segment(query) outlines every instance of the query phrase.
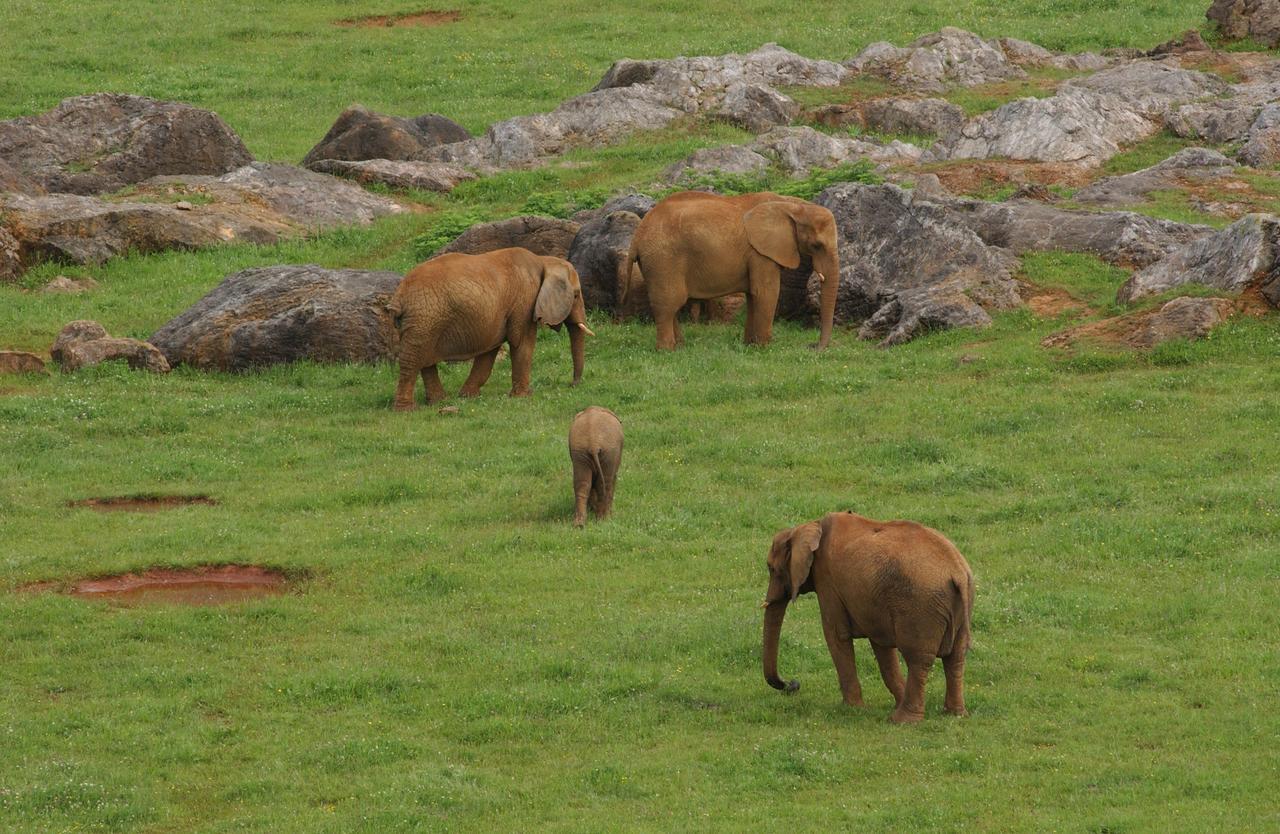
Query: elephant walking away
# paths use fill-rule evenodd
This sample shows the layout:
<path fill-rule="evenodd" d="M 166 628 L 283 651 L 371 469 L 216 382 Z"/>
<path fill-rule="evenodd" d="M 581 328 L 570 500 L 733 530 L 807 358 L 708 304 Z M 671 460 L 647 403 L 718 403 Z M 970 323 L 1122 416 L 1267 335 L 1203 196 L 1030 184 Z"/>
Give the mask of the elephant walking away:
<path fill-rule="evenodd" d="M 583 372 L 585 335 L 594 335 L 587 326 L 579 277 L 574 268 L 563 259 L 538 255 L 515 246 L 478 255 L 446 254 L 419 265 L 406 275 L 388 305 L 400 334 L 400 371 L 394 406 L 396 410 L 414 410 L 417 375 L 423 378 L 428 403 L 436 403 L 446 396 L 436 368 L 441 361 L 474 360 L 470 372 L 458 395 L 473 398 L 488 379 L 503 342 L 509 345 L 512 370 L 511 396 L 528 396 L 533 355 L 539 324 L 557 329 L 568 320 L 573 366 L 573 384 L 578 385 Z"/>
<path fill-rule="evenodd" d="M 611 513 L 618 470 L 620 466 L 623 446 L 623 432 L 621 423 L 613 412 L 603 407 L 591 406 L 576 415 L 571 425 L 568 444 L 573 468 L 575 503 L 574 526 L 584 526 L 588 503 L 598 519 L 607 518 Z"/>
<path fill-rule="evenodd" d="M 945 712 L 964 716 L 963 672 L 968 649 L 974 589 L 971 568 L 953 544 L 941 533 L 910 521 L 877 521 L 852 513 L 833 513 L 775 534 L 767 561 L 770 579 L 764 604 L 763 669 L 766 681 L 777 690 L 793 691 L 800 686 L 797 681 L 783 682 L 777 674 L 778 641 L 787 606 L 803 593 L 817 593 L 823 630 L 846 704 L 864 706 L 856 670 L 852 638 L 869 638 L 885 684 L 896 700 L 891 720 L 898 723 L 921 721 L 925 712 L 925 684 L 935 658 L 941 658 L 946 678 Z M 904 684 L 898 658 L 901 651 L 909 674 Z"/>
<path fill-rule="evenodd" d="M 839 281 L 836 223 L 830 210 L 807 201 L 766 192 L 729 197 L 688 190 L 668 196 L 645 215 L 633 236 L 628 255 L 620 261 L 617 281 L 621 303 L 625 303 L 627 288 L 643 281 L 656 325 L 658 350 L 674 349 L 683 341 L 676 314 L 688 300 L 712 299 L 739 292 L 747 294 L 745 343 L 765 345 L 770 341 L 772 324 L 781 288 L 781 269 L 795 269 L 806 259 L 822 281 L 818 349 L 826 349 L 830 340 Z"/>

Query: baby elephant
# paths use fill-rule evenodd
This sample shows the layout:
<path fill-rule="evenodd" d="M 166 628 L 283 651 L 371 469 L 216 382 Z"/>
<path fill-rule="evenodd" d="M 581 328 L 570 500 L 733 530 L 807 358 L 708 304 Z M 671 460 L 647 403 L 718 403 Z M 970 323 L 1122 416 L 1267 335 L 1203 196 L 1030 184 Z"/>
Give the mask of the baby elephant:
<path fill-rule="evenodd" d="M 778 641 L 787 606 L 802 593 L 817 593 L 823 630 L 846 704 L 864 706 L 856 670 L 852 638 L 869 638 L 885 684 L 896 700 L 890 720 L 899 723 L 920 721 L 925 713 L 924 687 L 935 658 L 942 658 L 946 679 L 945 711 L 964 716 L 963 672 L 970 641 L 970 625 L 974 590 L 972 574 L 965 559 L 948 539 L 936 531 L 910 521 L 875 521 L 850 512 L 835 514 L 776 533 L 767 560 L 770 580 L 764 606 L 763 664 L 766 681 L 777 690 L 794 691 L 800 685 L 793 680 L 785 684 L 777 675 Z M 907 662 L 908 676 L 904 685 L 898 659 L 899 650 Z"/>
<path fill-rule="evenodd" d="M 574 526 L 584 526 L 589 497 L 593 511 L 598 518 L 607 518 L 611 512 L 617 475 L 621 460 L 623 445 L 623 433 L 621 423 L 614 413 L 604 407 L 592 406 L 576 414 L 571 426 L 569 436 L 569 452 L 573 467 L 575 502 Z"/>

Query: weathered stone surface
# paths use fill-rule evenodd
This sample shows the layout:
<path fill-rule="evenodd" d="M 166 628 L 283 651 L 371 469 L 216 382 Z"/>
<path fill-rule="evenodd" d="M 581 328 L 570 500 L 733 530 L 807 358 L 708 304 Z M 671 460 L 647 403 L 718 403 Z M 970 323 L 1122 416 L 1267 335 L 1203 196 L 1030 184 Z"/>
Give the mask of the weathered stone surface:
<path fill-rule="evenodd" d="M 65 348 L 62 352 L 59 362 L 62 371 L 68 373 L 109 361 L 124 360 L 133 370 L 144 370 L 156 373 L 168 373 L 170 366 L 163 354 L 150 343 L 130 338 L 108 338 L 78 342 Z"/>
<path fill-rule="evenodd" d="M 604 310 L 620 316 L 631 315 L 646 308 L 636 309 L 636 293 L 629 293 L 626 308 L 622 309 L 617 301 L 618 270 L 627 255 L 632 237 L 642 218 L 630 211 L 615 211 L 585 223 L 575 237 L 568 253 L 568 259 L 578 272 L 582 286 L 584 303 L 588 308 Z"/>
<path fill-rule="evenodd" d="M 829 104 L 816 106 L 805 111 L 806 118 L 814 123 L 832 128 L 866 127 L 861 106 L 850 104 Z"/>
<path fill-rule="evenodd" d="M 399 273 L 327 269 L 314 265 L 287 265 L 243 270 L 229 276 L 193 306 L 164 325 L 150 339 L 173 365 L 186 364 L 203 369 L 236 370 L 300 360 L 323 362 L 374 362 L 393 358 L 398 348 L 398 334 L 386 306 L 402 277 Z"/>
<path fill-rule="evenodd" d="M 1007 59 L 1017 65 L 1025 67 L 1029 66 L 1038 67 L 1049 65 L 1055 57 L 1054 53 L 1036 44 L 1023 40 L 1005 37 L 997 40 Z"/>
<path fill-rule="evenodd" d="M 20 172 L 2 158 L 0 158 L 0 192 L 9 191 L 32 194 L 44 193 L 43 187 Z"/>
<path fill-rule="evenodd" d="M 110 192 L 161 174 L 222 174 L 245 165 L 253 160 L 241 139 L 214 113 L 184 104 L 137 96 L 102 93 L 67 99 L 45 114 L 0 122 L 0 157 L 20 174 L 50 192 L 90 194 Z"/>
<path fill-rule="evenodd" d="M 945 136 L 958 131 L 967 119 L 963 108 L 944 100 L 935 98 L 915 99 L 889 98 L 869 101 L 862 110 L 866 129 L 883 133 Z"/>
<path fill-rule="evenodd" d="M 763 173 L 769 166 L 769 160 L 755 151 L 745 146 L 724 146 L 699 149 L 685 159 L 671 165 L 663 172 L 663 179 L 668 182 L 691 181 L 701 176 L 715 173 L 738 174 Z"/>
<path fill-rule="evenodd" d="M 643 84 L 653 88 L 685 112 L 696 112 L 707 98 L 716 99 L 736 83 L 776 86 L 839 86 L 848 72 L 835 62 L 805 58 L 769 42 L 750 53 L 640 61 L 623 59 L 614 63 L 595 87 L 596 91 Z"/>
<path fill-rule="evenodd" d="M 1245 143 L 1240 150 L 1238 155 L 1240 160 L 1249 166 L 1258 167 L 1270 166 L 1280 162 L 1280 104 L 1270 104 L 1262 108 L 1254 122 L 1250 127 Z"/>
<path fill-rule="evenodd" d="M 75 320 L 65 325 L 59 333 L 50 349 L 50 353 L 53 360 L 61 364 L 64 351 L 73 345 L 84 342 L 108 338 L 108 334 L 105 328 L 98 322 L 91 320 Z"/>
<path fill-rule="evenodd" d="M 152 252 L 170 249 L 194 249 L 232 241 L 266 244 L 316 231 L 370 222 L 377 217 L 403 211 L 398 204 L 340 179 L 289 166 L 255 163 L 219 177 L 194 175 L 156 177 L 141 184 L 128 201 L 64 194 L 32 195 L 0 194 L 0 210 L 18 244 L 20 259 L 25 265 L 44 258 L 64 259 L 76 263 L 98 263 L 128 251 Z M 196 195 L 211 202 L 185 205 L 171 202 L 174 196 Z"/>
<path fill-rule="evenodd" d="M 758 84 L 737 83 L 728 88 L 718 113 L 720 117 L 753 133 L 759 134 L 777 126 L 789 124 L 799 113 L 799 105 L 792 99 L 769 87 Z"/>
<path fill-rule="evenodd" d="M 859 336 L 876 339 L 886 346 L 907 341 L 927 329 L 962 326 L 981 326 L 991 323 L 987 310 L 1012 308 L 1021 304 L 1012 275 L 1018 260 L 984 242 L 937 203 L 916 200 L 911 192 L 892 185 L 871 186 L 851 183 L 828 188 L 814 201 L 834 212 L 840 243 L 841 270 L 836 319 L 840 322 L 864 322 Z M 812 313 L 818 309 L 819 282 L 815 275 L 807 286 L 807 304 Z"/>
<path fill-rule="evenodd" d="M 1273 215 L 1251 214 L 1240 219 L 1227 228 L 1192 242 L 1136 273 L 1120 289 L 1116 297 L 1121 304 L 1191 283 L 1195 283 L 1230 292 L 1240 292 L 1253 281 L 1271 271 L 1275 266 L 1280 220 Z"/>
<path fill-rule="evenodd" d="M 918 160 L 924 153 L 914 145 L 896 140 L 886 143 L 875 141 L 828 135 L 805 126 L 777 128 L 757 138 L 750 148 L 775 160 L 783 170 L 795 176 L 801 176 L 814 169 L 828 168 L 863 157 L 876 162 L 906 162 Z"/>
<path fill-rule="evenodd" d="M 1116 97 L 1127 104 L 1137 113 L 1154 118 L 1158 117 L 1173 104 L 1226 95 L 1230 90 L 1229 85 L 1217 76 L 1200 71 L 1183 69 L 1176 60 L 1144 60 L 1126 63 L 1084 77 L 1071 79 L 1064 84 L 1064 89 L 1088 91 Z"/>
<path fill-rule="evenodd" d="M 1231 176 L 1235 169 L 1235 163 L 1217 151 L 1203 148 L 1188 148 L 1177 153 L 1154 166 L 1129 174 L 1102 179 L 1078 191 L 1073 198 L 1078 202 L 1105 205 L 1130 205 L 1144 201 L 1152 191 L 1181 188 L 1187 182 L 1205 182 Z"/>
<path fill-rule="evenodd" d="M 362 161 L 349 161 L 329 159 L 320 159 L 309 164 L 310 169 L 317 172 L 348 178 L 364 184 L 377 183 L 400 189 L 416 189 L 439 192 L 449 192 L 460 183 L 477 178 L 475 174 L 462 167 L 448 163 L 438 162 L 397 161 L 386 159 L 374 159 Z"/>
<path fill-rule="evenodd" d="M 1172 339 L 1198 340 L 1233 315 L 1234 303 L 1227 299 L 1213 298 L 1180 297 L 1171 300 L 1157 309 L 1137 312 L 1086 324 L 1046 337 L 1041 344 L 1047 347 L 1069 347 L 1080 341 L 1090 341 L 1122 345 L 1140 349 L 1149 349 Z"/>
<path fill-rule="evenodd" d="M 321 160 L 359 161 L 380 159 L 401 161 L 418 160 L 420 152 L 435 146 L 468 140 L 472 136 L 466 129 L 443 116 L 429 113 L 415 118 L 407 118 L 378 114 L 356 104 L 343 111 L 327 133 L 304 157 L 302 165 L 319 171 L 313 164 Z"/>
<path fill-rule="evenodd" d="M 0 350 L 0 374 L 42 374 L 46 373 L 44 360 L 37 355 L 28 352 Z"/>
<path fill-rule="evenodd" d="M 98 288 L 98 283 L 91 277 L 82 277 L 74 279 L 65 276 L 58 276 L 42 287 L 42 293 L 57 294 L 79 294 Z"/>
<path fill-rule="evenodd" d="M 1271 48 L 1280 47 L 1280 0 L 1215 0 L 1205 15 L 1209 20 L 1217 24 L 1220 32 L 1225 38 L 1234 39 L 1252 38 Z"/>
<path fill-rule="evenodd" d="M 449 253 L 478 254 L 510 247 L 523 247 L 539 255 L 566 258 L 573 241 L 580 228 L 579 224 L 572 221 L 538 216 L 522 216 L 500 221 L 476 224 L 432 255 L 434 256 Z"/>
<path fill-rule="evenodd" d="M 23 270 L 21 259 L 21 250 L 19 242 L 7 228 L 0 226 L 0 283 L 10 282 L 16 279 Z"/>
<path fill-rule="evenodd" d="M 1168 129 L 1178 136 L 1201 139 L 1214 144 L 1222 144 L 1239 140 L 1247 133 L 1257 117 L 1260 109 L 1259 105 L 1241 101 L 1234 98 L 1180 105 L 1165 114 L 1165 122 Z"/>
<path fill-rule="evenodd" d="M 923 36 L 905 47 L 899 48 L 883 42 L 872 44 L 843 64 L 850 70 L 882 76 L 900 86 L 918 90 L 940 91 L 951 85 L 974 86 L 1008 79 L 1025 77 L 1025 72 L 1008 57 L 998 41 L 987 41 L 970 32 L 947 26 L 938 32 Z"/>
<path fill-rule="evenodd" d="M 648 195 L 636 193 L 630 193 L 613 197 L 607 201 L 599 208 L 580 211 L 571 216 L 570 220 L 584 225 L 590 221 L 599 218 L 616 211 L 624 211 L 632 213 L 642 218 L 655 205 L 656 201 Z"/>

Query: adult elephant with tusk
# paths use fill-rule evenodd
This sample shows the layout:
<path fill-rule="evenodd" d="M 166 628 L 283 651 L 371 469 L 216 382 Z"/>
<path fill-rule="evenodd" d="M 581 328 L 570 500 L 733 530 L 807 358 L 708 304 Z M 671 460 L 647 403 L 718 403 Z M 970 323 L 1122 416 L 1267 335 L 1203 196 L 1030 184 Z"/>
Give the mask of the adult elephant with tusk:
<path fill-rule="evenodd" d="M 573 364 L 573 384 L 578 385 L 583 372 L 585 335 L 595 335 L 587 326 L 579 277 L 573 267 L 564 259 L 537 255 L 524 248 L 512 247 L 476 255 L 446 254 L 418 265 L 405 276 L 388 306 L 400 333 L 400 371 L 394 406 L 396 410 L 414 410 L 416 379 L 421 373 L 428 403 L 436 403 L 446 396 L 437 371 L 438 362 L 473 360 L 471 371 L 458 395 L 473 398 L 488 379 L 502 343 L 509 344 L 513 382 L 510 396 L 529 396 L 532 359 L 540 324 L 556 329 L 568 322 Z"/>
<path fill-rule="evenodd" d="M 766 192 L 729 197 L 688 190 L 668 196 L 647 213 L 634 234 L 627 257 L 620 261 L 617 282 L 622 303 L 632 282 L 643 280 L 657 328 L 657 349 L 674 349 L 683 341 L 676 313 L 689 299 L 712 299 L 739 292 L 747 293 L 747 319 L 744 339 L 747 344 L 768 344 L 781 286 L 781 270 L 798 268 L 806 261 L 821 280 L 818 350 L 829 346 L 839 281 L 836 223 L 830 210 L 807 201 Z"/>
<path fill-rule="evenodd" d="M 936 531 L 910 521 L 877 521 L 849 512 L 838 513 L 779 532 L 773 540 L 767 561 L 770 579 L 764 604 L 763 669 L 767 684 L 789 693 L 799 688 L 797 681 L 784 682 L 777 673 L 778 643 L 787 606 L 803 593 L 816 592 L 825 636 L 846 704 L 863 706 L 851 639 L 869 638 L 884 682 L 896 701 L 891 720 L 898 723 L 915 722 L 924 718 L 924 687 L 935 658 L 941 658 L 946 677 L 945 711 L 964 716 L 963 672 L 969 644 L 974 582 L 966 560 L 946 537 Z M 905 658 L 909 675 L 904 683 L 897 653 Z"/>

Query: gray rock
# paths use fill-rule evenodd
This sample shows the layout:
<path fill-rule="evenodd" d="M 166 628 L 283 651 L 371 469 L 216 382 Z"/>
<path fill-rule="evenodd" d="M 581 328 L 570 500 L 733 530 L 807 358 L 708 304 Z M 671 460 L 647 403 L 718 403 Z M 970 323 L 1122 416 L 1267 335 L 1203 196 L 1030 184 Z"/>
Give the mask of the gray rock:
<path fill-rule="evenodd" d="M 1280 0 L 1214 0 L 1205 17 L 1218 25 L 1220 33 L 1227 39 L 1253 38 L 1269 48 L 1280 46 Z"/>
<path fill-rule="evenodd" d="M 987 244 L 962 224 L 941 204 L 916 200 L 911 192 L 892 185 L 866 185 L 850 183 L 829 187 L 814 201 L 834 212 L 840 243 L 841 270 L 836 319 L 840 322 L 864 322 L 859 336 L 878 339 L 885 346 L 902 343 L 930 328 L 989 325 L 988 309 L 1009 309 L 1021 304 L 1012 274 L 1017 268 L 1017 259 Z M 819 289 L 816 277 L 808 281 L 806 301 L 811 314 L 817 314 Z"/>
<path fill-rule="evenodd" d="M 748 54 L 730 54 L 712 57 L 683 57 L 667 60 L 637 61 L 624 59 L 611 66 L 594 90 L 647 85 L 688 112 L 697 112 L 696 103 L 709 97 L 718 101 L 727 89 L 736 83 L 755 84 L 766 86 L 837 86 L 847 77 L 847 70 L 835 62 L 805 58 L 769 42 Z"/>
<path fill-rule="evenodd" d="M 21 173 L 2 158 L 0 158 L 0 192 L 8 191 L 31 194 L 38 194 L 45 193 L 45 188 Z"/>
<path fill-rule="evenodd" d="M 472 137 L 466 129 L 443 116 L 429 113 L 415 118 L 404 118 L 379 114 L 356 104 L 343 111 L 321 141 L 307 153 L 302 163 L 305 167 L 320 170 L 313 164 L 321 160 L 359 161 L 379 159 L 405 161 L 417 159 L 423 150 L 440 145 L 464 141 Z"/>
<path fill-rule="evenodd" d="M 890 98 L 873 100 L 867 103 L 862 111 L 866 129 L 882 133 L 945 136 L 958 131 L 966 119 L 965 111 L 960 107 L 945 100 L 933 98 L 917 99 Z"/>
<path fill-rule="evenodd" d="M 398 334 L 386 306 L 403 276 L 396 273 L 324 268 L 314 265 L 287 265 L 243 270 L 228 276 L 196 304 L 161 327 L 150 339 L 173 365 L 184 364 L 208 370 L 244 370 L 254 367 L 303 360 L 322 362 L 375 362 L 393 359 L 398 348 Z"/>
<path fill-rule="evenodd" d="M 755 174 L 765 172 L 769 166 L 769 159 L 745 146 L 723 146 L 719 147 L 699 149 L 688 157 L 668 167 L 663 173 L 662 177 L 664 181 L 672 183 L 695 180 L 700 176 L 717 173 L 734 174 Z"/>
<path fill-rule="evenodd" d="M 399 189 L 415 189 L 445 193 L 450 191 L 462 182 L 475 179 L 476 175 L 464 168 L 449 163 L 437 162 L 397 161 L 386 159 L 374 159 L 362 161 L 350 161 L 323 159 L 312 162 L 309 166 L 313 171 L 352 179 L 363 184 L 378 183 Z"/>
<path fill-rule="evenodd" d="M 632 213 L 642 218 L 655 205 L 656 201 L 647 195 L 638 193 L 629 193 L 611 198 L 598 208 L 594 209 L 585 209 L 572 215 L 569 219 L 574 222 L 584 225 L 591 221 L 605 216 L 615 211 L 623 211 Z"/>
<path fill-rule="evenodd" d="M 1257 118 L 1260 106 L 1233 98 L 1180 105 L 1165 115 L 1165 122 L 1168 129 L 1177 136 L 1200 139 L 1217 145 L 1235 141 L 1243 137 Z"/>
<path fill-rule="evenodd" d="M 0 350 L 0 374 L 46 374 L 45 362 L 38 355 L 27 352 Z"/>
<path fill-rule="evenodd" d="M 1115 58 L 1093 53 L 1081 53 L 1072 55 L 1057 55 L 1050 61 L 1050 65 L 1059 69 L 1081 72 L 1095 72 L 1112 66 Z"/>
<path fill-rule="evenodd" d="M 907 162 L 919 160 L 923 152 L 914 145 L 895 140 L 889 143 L 828 135 L 807 126 L 777 128 L 761 136 L 749 148 L 770 157 L 785 171 L 794 176 L 803 175 L 816 168 L 830 168 L 846 162 L 865 157 L 875 162 Z"/>
<path fill-rule="evenodd" d="M 1238 155 L 1241 162 L 1253 167 L 1264 167 L 1280 163 L 1280 104 L 1269 104 L 1262 108 L 1254 122 L 1250 127 L 1245 143 L 1241 148 Z"/>
<path fill-rule="evenodd" d="M 900 86 L 915 90 L 941 91 L 952 85 L 973 86 L 1014 78 L 1024 78 L 1026 74 L 1006 53 L 999 42 L 985 40 L 970 32 L 948 26 L 938 32 L 921 37 L 902 49 L 883 43 L 874 43 L 844 64 L 849 70 L 881 76 Z"/>
<path fill-rule="evenodd" d="M 522 216 L 500 221 L 476 224 L 432 255 L 432 257 L 449 253 L 478 254 L 510 247 L 523 247 L 539 255 L 566 258 L 573 241 L 580 228 L 579 224 L 569 220 L 536 216 Z"/>
<path fill-rule="evenodd" d="M 1207 73 L 1181 68 L 1176 59 L 1133 61 L 1080 78 L 1070 79 L 1063 85 L 1063 89 L 1085 91 L 1114 97 L 1129 105 L 1137 113 L 1156 119 L 1174 104 L 1227 95 L 1231 88 L 1220 77 Z"/>
<path fill-rule="evenodd" d="M 221 174 L 244 166 L 253 160 L 240 138 L 214 113 L 187 105 L 136 96 L 102 93 L 66 99 L 45 114 L 0 122 L 0 157 L 24 177 L 50 192 L 93 194 L 109 192 L 163 174 Z"/>
<path fill-rule="evenodd" d="M 1121 287 L 1117 295 L 1118 303 L 1127 303 L 1183 285 L 1193 283 L 1231 292 L 1240 292 L 1258 277 L 1270 272 L 1274 267 L 1280 220 L 1271 215 L 1250 214 L 1222 230 L 1192 242 L 1136 273 Z"/>
<path fill-rule="evenodd" d="M 795 101 L 771 88 L 758 84 L 737 83 L 728 88 L 719 111 L 720 117 L 753 133 L 760 134 L 776 126 L 789 124 L 799 113 L 799 106 Z"/>
<path fill-rule="evenodd" d="M 853 127 L 864 128 L 865 124 L 861 107 L 853 104 L 830 104 L 816 106 L 805 111 L 805 118 L 813 123 L 830 128 L 840 129 Z"/>
<path fill-rule="evenodd" d="M 7 283 L 15 280 L 21 275 L 23 268 L 20 243 L 6 227 L 0 225 L 0 283 Z"/>
<path fill-rule="evenodd" d="M 1026 41 L 1008 37 L 997 40 L 1000 46 L 1008 60 L 1020 66 L 1042 67 L 1050 64 L 1055 57 L 1054 53 L 1036 44 Z"/>
<path fill-rule="evenodd" d="M 635 313 L 632 295 L 628 296 L 627 310 L 623 310 L 617 302 L 618 268 L 627 255 L 631 240 L 642 218 L 630 211 L 614 211 L 585 223 L 575 237 L 568 253 L 568 259 L 578 272 L 582 286 L 584 303 L 588 308 L 602 310 L 621 316 Z"/>
<path fill-rule="evenodd" d="M 1188 148 L 1177 153 L 1154 166 L 1129 174 L 1101 179 L 1078 191 L 1073 197 L 1077 202 L 1105 205 L 1130 205 L 1144 201 L 1152 191 L 1182 188 L 1187 181 L 1204 182 L 1225 178 L 1234 175 L 1235 163 L 1217 151 L 1203 148 Z"/>

